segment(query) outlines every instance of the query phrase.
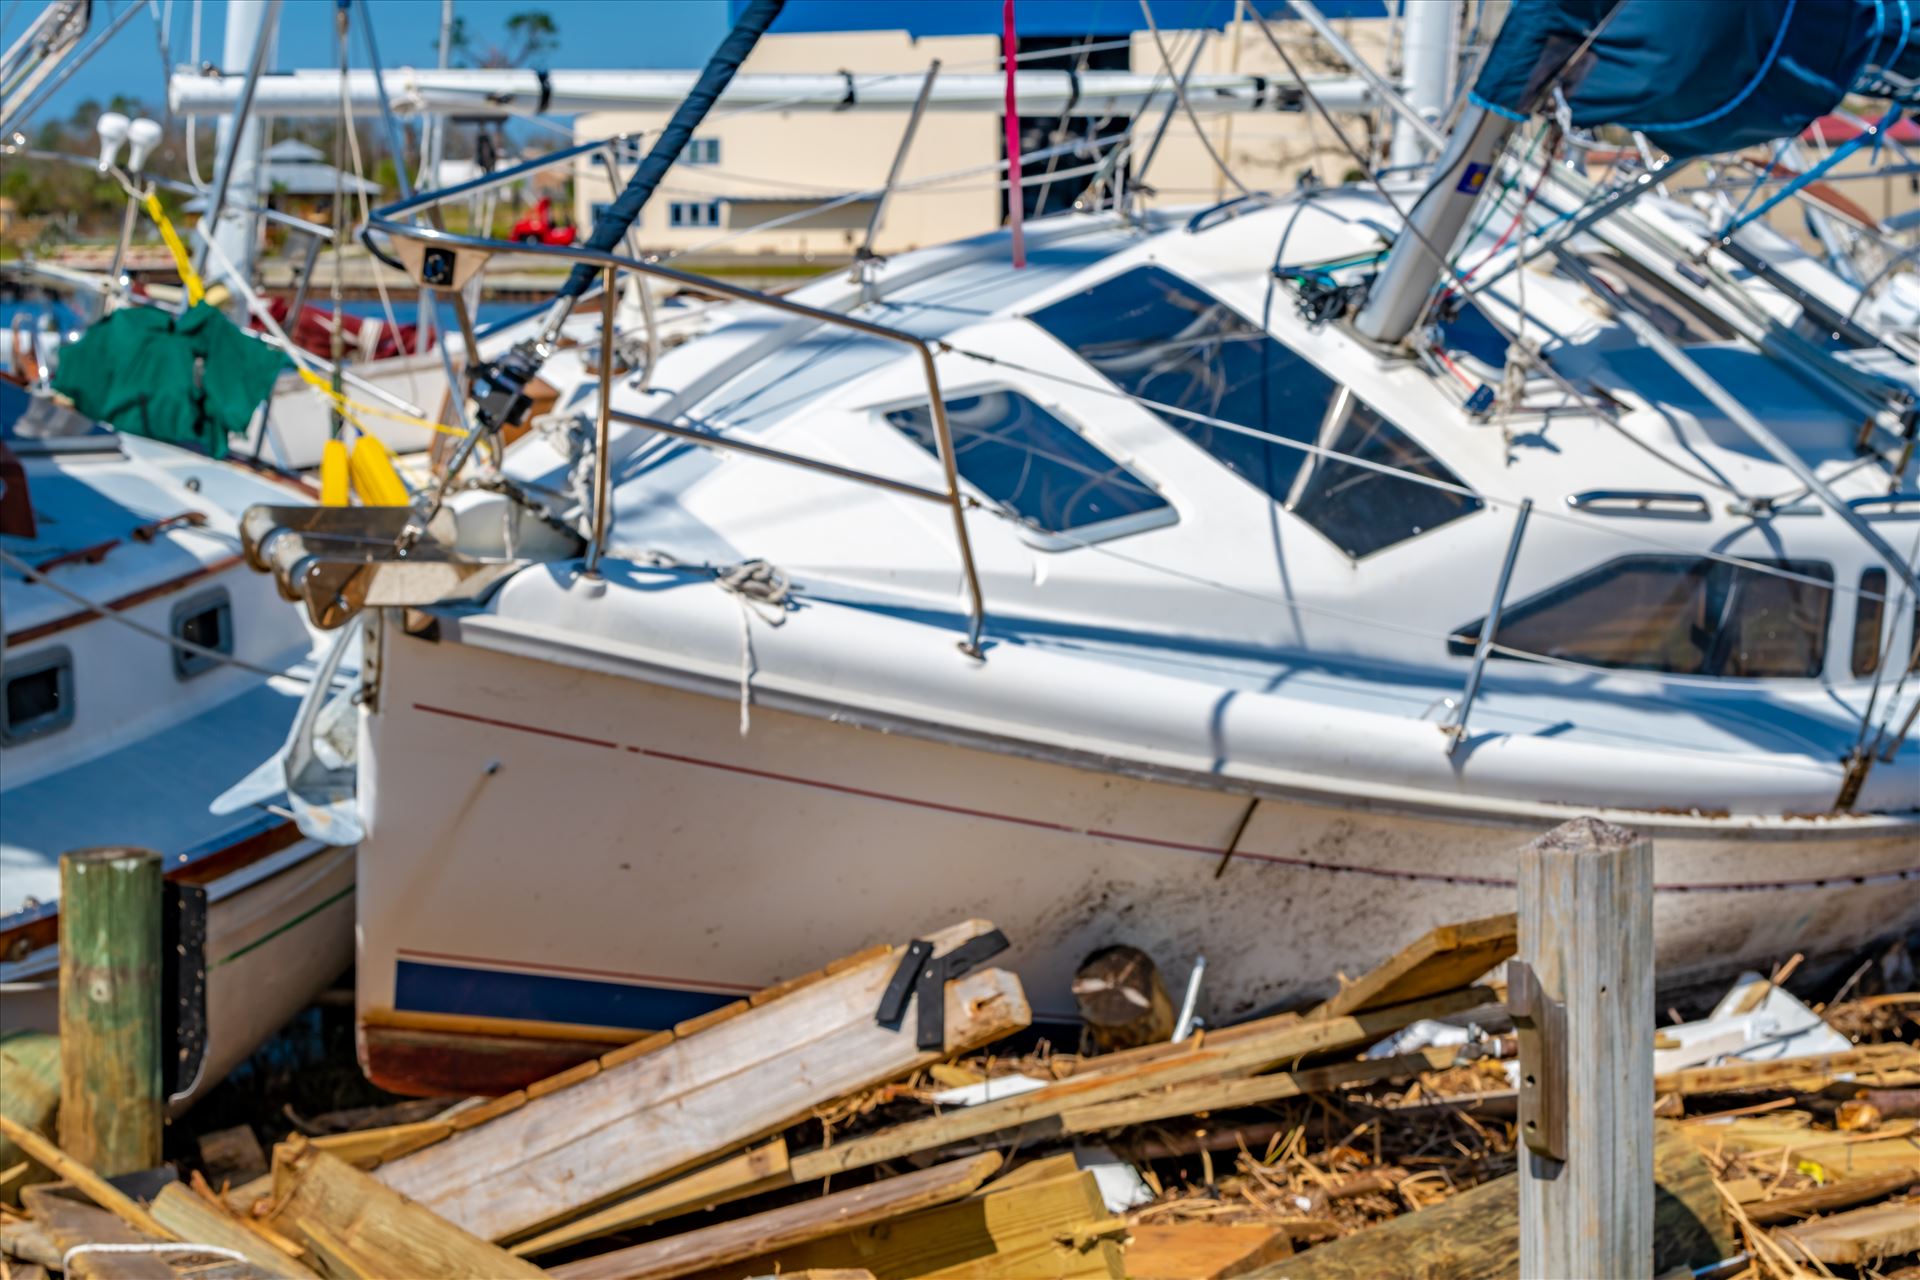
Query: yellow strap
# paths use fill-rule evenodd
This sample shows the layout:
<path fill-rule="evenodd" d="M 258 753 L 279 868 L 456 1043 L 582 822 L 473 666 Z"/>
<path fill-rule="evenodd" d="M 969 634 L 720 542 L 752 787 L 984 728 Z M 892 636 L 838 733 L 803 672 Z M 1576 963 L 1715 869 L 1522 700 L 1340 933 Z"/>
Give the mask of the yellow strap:
<path fill-rule="evenodd" d="M 359 424 L 348 410 L 401 423 L 425 428 L 461 438 L 469 433 L 464 429 L 401 413 L 385 408 L 354 400 L 334 390 L 327 379 L 318 373 L 304 367 L 297 366 L 297 370 L 304 381 L 341 407 L 343 413 L 358 428 Z"/>
<path fill-rule="evenodd" d="M 149 191 L 144 198 L 144 206 L 158 228 L 165 244 L 175 261 L 177 270 L 185 287 L 189 304 L 196 304 L 203 300 L 205 293 L 202 281 L 192 265 L 187 251 L 178 234 L 165 213 L 155 193 Z"/>

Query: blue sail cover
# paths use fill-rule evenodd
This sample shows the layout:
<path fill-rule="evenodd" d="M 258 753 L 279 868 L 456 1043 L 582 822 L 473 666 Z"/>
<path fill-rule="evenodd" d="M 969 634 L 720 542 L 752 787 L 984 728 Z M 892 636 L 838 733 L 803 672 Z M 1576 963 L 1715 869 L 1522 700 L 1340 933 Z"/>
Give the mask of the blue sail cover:
<path fill-rule="evenodd" d="M 1575 126 L 1616 125 L 1638 130 L 1675 158 L 1714 153 L 1796 134 L 1852 93 L 1891 98 L 1904 106 L 1920 105 L 1920 0 L 1516 0 L 1471 95 L 1482 108 L 1520 118 L 1542 108 L 1556 83 L 1564 92 Z M 1584 52 L 1580 48 L 1597 26 L 1600 32 Z"/>

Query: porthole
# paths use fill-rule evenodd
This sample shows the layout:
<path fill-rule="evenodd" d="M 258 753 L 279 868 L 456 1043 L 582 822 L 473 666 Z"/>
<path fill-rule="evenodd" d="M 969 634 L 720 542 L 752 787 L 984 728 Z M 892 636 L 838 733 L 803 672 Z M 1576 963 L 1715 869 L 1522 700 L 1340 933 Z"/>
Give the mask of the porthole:
<path fill-rule="evenodd" d="M 72 656 L 63 646 L 22 657 L 8 656 L 0 682 L 4 683 L 4 713 L 0 720 L 0 743 L 11 745 L 67 727 L 74 715 L 74 686 Z"/>
<path fill-rule="evenodd" d="M 203 649 L 230 655 L 233 651 L 232 608 L 225 588 L 218 588 L 193 596 L 174 606 L 169 634 Z M 186 680 L 225 664 L 210 654 L 175 646 L 172 652 L 176 678 Z"/>

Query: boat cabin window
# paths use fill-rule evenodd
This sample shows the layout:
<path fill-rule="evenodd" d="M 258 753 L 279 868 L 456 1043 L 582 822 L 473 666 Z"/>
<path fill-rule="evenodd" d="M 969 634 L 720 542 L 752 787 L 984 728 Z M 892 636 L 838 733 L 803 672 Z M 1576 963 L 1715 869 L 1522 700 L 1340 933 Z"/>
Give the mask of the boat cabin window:
<path fill-rule="evenodd" d="M 1884 569 L 1870 568 L 1862 572 L 1856 599 L 1855 626 L 1852 644 L 1851 671 L 1854 676 L 1870 676 L 1879 669 L 1883 644 L 1887 638 L 1883 632 L 1884 621 L 1888 616 L 1888 575 Z M 1920 671 L 1920 601 L 1915 602 L 1908 671 Z M 1900 665 L 1897 654 L 1893 666 L 1897 669 Z"/>
<path fill-rule="evenodd" d="M 72 721 L 74 712 L 73 671 L 71 654 L 66 648 L 56 648 L 26 657 L 9 657 L 4 676 L 4 717 L 0 721 L 0 743 L 11 745 L 64 727 Z"/>
<path fill-rule="evenodd" d="M 233 653 L 232 609 L 224 587 L 195 596 L 175 606 L 172 615 L 171 635 L 200 647 L 226 654 Z M 217 657 L 175 646 L 172 651 L 175 675 L 183 681 L 222 665 Z"/>
<path fill-rule="evenodd" d="M 1503 611 L 1495 642 L 1516 650 L 1600 666 L 1708 676 L 1814 678 L 1823 670 L 1832 588 L 1723 562 L 1669 554 L 1633 554 L 1616 559 Z M 1774 560 L 1757 563 L 1831 584 L 1832 567 L 1824 562 Z M 1471 655 L 1482 624 L 1477 620 L 1454 633 L 1449 648 L 1456 655 Z"/>
<path fill-rule="evenodd" d="M 1481 501 L 1470 494 L 1423 484 L 1406 476 L 1367 468 L 1342 459 L 1311 455 L 1288 507 L 1355 560 L 1482 508 Z M 1344 387 L 1332 403 L 1320 437 L 1335 452 L 1458 487 L 1459 480 L 1427 452 Z"/>
<path fill-rule="evenodd" d="M 1418 444 L 1299 354 L 1194 285 L 1157 266 L 1125 272 L 1033 313 L 1032 319 L 1127 393 L 1143 399 L 1303 443 L 1314 443 L 1456 485 L 1457 478 Z M 1366 555 L 1480 507 L 1478 500 L 1345 463 L 1320 459 L 1297 448 L 1166 410 L 1155 410 L 1164 420 L 1244 480 L 1290 508 L 1355 558 Z"/>
<path fill-rule="evenodd" d="M 944 401 L 959 473 L 967 483 L 1035 529 L 1047 534 L 1074 533 L 1082 538 L 1093 530 L 1104 536 L 1171 521 L 1175 515 L 1167 499 L 1048 410 L 1016 391 L 992 388 Z M 937 459 L 938 445 L 931 409 L 923 404 L 885 412 L 885 419 Z"/>

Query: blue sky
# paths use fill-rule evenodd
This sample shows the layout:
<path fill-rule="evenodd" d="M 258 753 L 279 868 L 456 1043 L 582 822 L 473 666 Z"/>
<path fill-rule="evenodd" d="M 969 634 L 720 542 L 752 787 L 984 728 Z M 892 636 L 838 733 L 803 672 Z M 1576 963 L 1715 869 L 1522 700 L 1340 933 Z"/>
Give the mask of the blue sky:
<path fill-rule="evenodd" d="M 511 14 L 531 9 L 546 10 L 559 27 L 559 47 L 547 57 L 548 65 L 587 68 L 700 66 L 722 38 L 728 25 L 727 0 L 457 0 L 456 7 L 478 48 L 508 44 L 503 25 Z M 143 9 L 52 98 L 35 119 L 63 118 L 88 98 L 103 101 L 118 93 L 129 93 L 158 108 L 163 101 L 165 81 L 155 23 L 147 0 L 97 0 L 89 40 L 131 3 Z M 436 65 L 440 0 L 352 0 L 351 22 L 371 21 L 384 66 Z M 332 0 L 283 0 L 277 69 L 336 65 Z M 191 62 L 190 22 L 194 0 L 154 0 L 161 12 L 171 9 L 171 61 L 182 66 Z M 225 3 L 220 0 L 202 0 L 201 59 L 219 61 L 223 45 Z M 41 8 L 44 0 L 0 0 L 0 47 L 10 43 Z M 351 41 L 353 66 L 367 66 L 363 38 L 356 29 Z"/>

